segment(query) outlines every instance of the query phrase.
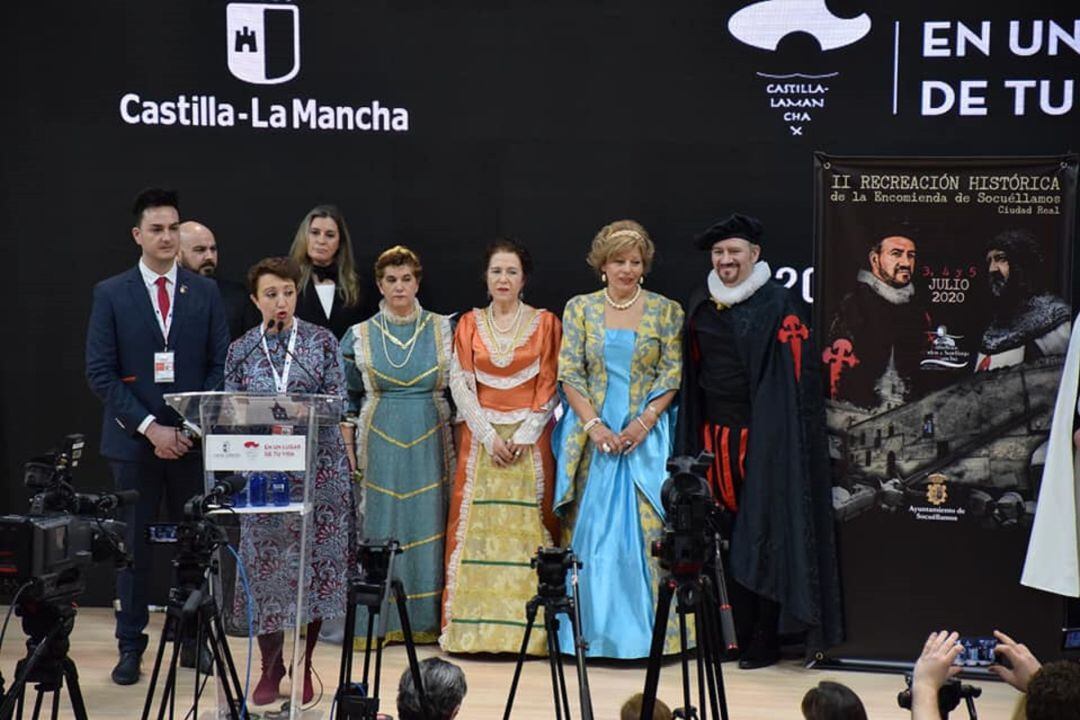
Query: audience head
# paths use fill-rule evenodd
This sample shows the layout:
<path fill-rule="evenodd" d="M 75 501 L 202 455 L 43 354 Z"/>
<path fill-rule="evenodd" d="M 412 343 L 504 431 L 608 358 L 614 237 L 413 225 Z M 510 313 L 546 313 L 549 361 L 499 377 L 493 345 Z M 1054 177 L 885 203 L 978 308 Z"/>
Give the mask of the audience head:
<path fill-rule="evenodd" d="M 214 277 L 218 262 L 218 251 L 214 235 L 206 226 L 196 221 L 190 220 L 179 224 L 179 253 L 178 258 L 181 265 L 187 269 L 207 277 Z"/>
<path fill-rule="evenodd" d="M 1056 661 L 1045 664 L 1032 678 L 1028 686 L 1026 700 L 1027 720 L 1080 720 L 1080 664 L 1070 661 Z"/>
<path fill-rule="evenodd" d="M 316 206 L 305 215 L 296 232 L 289 254 L 301 269 L 300 290 L 305 289 L 314 271 L 318 276 L 334 278 L 337 287 L 337 293 L 348 307 L 359 303 L 360 293 L 359 281 L 354 265 L 352 245 L 348 229 L 343 216 L 337 206 L 325 204 Z"/>
<path fill-rule="evenodd" d="M 514 239 L 507 237 L 500 237 L 489 244 L 485 250 L 484 276 L 488 294 L 495 301 L 508 302 L 521 296 L 525 284 L 532 271 L 532 258 L 526 247 Z"/>
<path fill-rule="evenodd" d="M 642 693 L 637 693 L 626 700 L 620 711 L 620 720 L 640 720 L 644 697 Z M 652 720 L 670 720 L 674 717 L 671 710 L 663 701 L 656 699 L 654 705 L 652 716 Z"/>
<path fill-rule="evenodd" d="M 465 677 L 461 667 L 437 657 L 432 657 L 419 662 L 420 674 L 428 709 L 421 708 L 420 697 L 415 686 L 411 669 L 407 667 L 400 678 L 397 699 L 398 720 L 450 720 L 456 716 L 467 691 Z"/>
<path fill-rule="evenodd" d="M 415 300 L 422 277 L 422 267 L 420 259 L 416 253 L 407 247 L 397 245 L 381 253 L 375 262 L 374 269 L 377 286 L 385 301 L 386 308 L 395 315 L 405 316 L 411 313 L 415 307 Z"/>
<path fill-rule="evenodd" d="M 252 300 L 261 313 L 263 327 L 273 320 L 274 325 L 271 329 L 283 329 L 291 327 L 295 312 L 300 271 L 296 263 L 290 257 L 269 257 L 261 260 L 251 267 L 247 276 L 248 287 Z"/>
<path fill-rule="evenodd" d="M 820 681 L 817 686 L 810 688 L 804 696 L 801 705 L 801 709 L 805 720 L 867 720 L 867 715 L 864 707 L 858 696 L 849 688 L 842 684 L 830 681 Z"/>
<path fill-rule="evenodd" d="M 131 231 L 135 242 L 142 248 L 142 257 L 147 266 L 158 273 L 165 273 L 172 265 L 176 257 L 179 245 L 179 206 L 177 192 L 155 188 L 150 188 L 140 192 L 134 201 L 132 209 L 135 224 Z"/>

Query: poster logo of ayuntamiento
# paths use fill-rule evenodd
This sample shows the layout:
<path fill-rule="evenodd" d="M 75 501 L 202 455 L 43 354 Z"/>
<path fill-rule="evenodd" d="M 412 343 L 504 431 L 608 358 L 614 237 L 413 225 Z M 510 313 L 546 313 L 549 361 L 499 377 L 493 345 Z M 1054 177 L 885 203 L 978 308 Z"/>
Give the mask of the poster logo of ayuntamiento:
<path fill-rule="evenodd" d="M 229 3 L 226 7 L 226 36 L 228 67 L 231 73 L 240 80 L 254 84 L 267 85 L 287 82 L 298 74 L 300 67 L 300 35 L 299 8 L 291 5 L 260 3 Z"/>
<path fill-rule="evenodd" d="M 749 46 L 775 53 L 781 53 L 781 43 L 790 39 L 809 37 L 816 46 L 814 54 L 823 53 L 849 46 L 860 41 L 870 32 L 872 20 L 865 12 L 850 18 L 837 17 L 826 5 L 825 0 L 764 0 L 741 8 L 729 18 L 728 29 L 734 38 Z M 825 108 L 832 81 L 841 74 L 836 70 L 808 72 L 806 67 L 790 67 L 778 72 L 757 71 L 756 75 L 763 80 L 768 107 L 777 112 L 792 137 L 802 137 L 806 128 L 818 115 L 817 111 Z"/>
<path fill-rule="evenodd" d="M 985 529 L 1030 527 L 1041 480 L 1052 413 L 1071 330 L 1071 241 L 1075 228 L 1077 157 L 1001 158 L 855 158 L 816 155 L 817 265 L 818 288 L 815 306 L 828 392 L 826 416 L 834 475 L 834 510 L 842 522 L 873 514 L 943 525 L 972 522 Z"/>

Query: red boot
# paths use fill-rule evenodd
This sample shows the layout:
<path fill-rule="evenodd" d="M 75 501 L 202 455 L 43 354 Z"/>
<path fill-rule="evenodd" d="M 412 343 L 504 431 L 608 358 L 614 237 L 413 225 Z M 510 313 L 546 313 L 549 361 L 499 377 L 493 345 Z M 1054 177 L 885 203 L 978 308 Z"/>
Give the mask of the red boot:
<path fill-rule="evenodd" d="M 282 653 L 284 640 L 283 632 L 279 631 L 274 633 L 262 634 L 257 636 L 261 657 L 261 675 L 251 698 L 254 705 L 267 705 L 276 701 L 280 696 L 280 683 L 286 672 L 282 659 Z"/>

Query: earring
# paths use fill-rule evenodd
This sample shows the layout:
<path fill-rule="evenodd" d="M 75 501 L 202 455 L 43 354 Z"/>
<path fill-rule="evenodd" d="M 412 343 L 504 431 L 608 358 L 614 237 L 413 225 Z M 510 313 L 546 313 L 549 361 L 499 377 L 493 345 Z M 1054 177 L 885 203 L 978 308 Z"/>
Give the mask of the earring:
<path fill-rule="evenodd" d="M 639 285 L 643 285 L 644 281 L 644 276 L 639 276 L 638 283 Z"/>
<path fill-rule="evenodd" d="M 601 279 L 602 283 L 607 284 L 607 277 L 606 272 L 602 272 L 601 277 Z"/>

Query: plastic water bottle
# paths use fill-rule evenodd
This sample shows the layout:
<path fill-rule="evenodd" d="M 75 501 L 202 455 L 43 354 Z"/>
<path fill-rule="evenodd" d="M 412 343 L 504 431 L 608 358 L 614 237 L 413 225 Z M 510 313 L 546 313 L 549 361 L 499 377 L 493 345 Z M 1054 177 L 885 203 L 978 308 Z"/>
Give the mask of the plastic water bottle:
<path fill-rule="evenodd" d="M 266 474 L 261 472 L 251 473 L 248 482 L 248 498 L 250 506 L 255 507 L 267 506 L 267 490 L 268 480 Z"/>
<path fill-rule="evenodd" d="M 246 482 L 243 489 L 233 495 L 232 502 L 232 507 L 237 508 L 248 507 L 248 488 Z"/>
<path fill-rule="evenodd" d="M 269 484 L 269 490 L 270 502 L 276 506 L 287 506 L 290 502 L 290 486 L 288 476 L 284 473 L 276 472 L 270 475 Z"/>

